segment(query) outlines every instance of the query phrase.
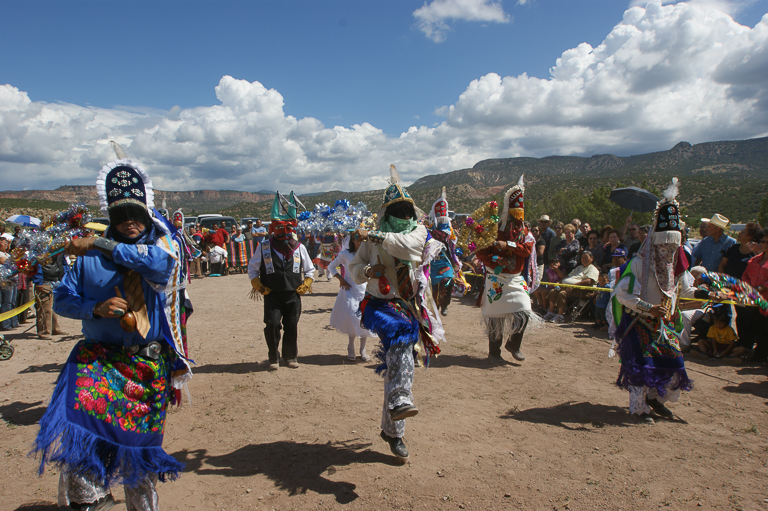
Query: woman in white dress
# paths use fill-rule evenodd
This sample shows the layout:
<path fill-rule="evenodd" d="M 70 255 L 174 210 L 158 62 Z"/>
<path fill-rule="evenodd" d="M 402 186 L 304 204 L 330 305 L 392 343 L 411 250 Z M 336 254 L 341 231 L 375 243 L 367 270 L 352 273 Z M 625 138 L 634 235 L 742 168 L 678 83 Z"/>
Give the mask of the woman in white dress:
<path fill-rule="evenodd" d="M 339 280 L 340 290 L 330 317 L 330 326 L 343 333 L 347 334 L 349 338 L 348 351 L 348 360 L 356 361 L 355 342 L 355 337 L 360 337 L 360 355 L 362 360 L 366 362 L 371 359 L 366 350 L 367 338 L 377 336 L 362 327 L 360 321 L 361 317 L 359 306 L 365 294 L 366 284 L 356 284 L 349 276 L 349 265 L 360 245 L 360 241 L 352 239 L 352 236 L 347 236 L 342 243 L 342 249 L 337 256 L 328 266 L 329 276 Z"/>

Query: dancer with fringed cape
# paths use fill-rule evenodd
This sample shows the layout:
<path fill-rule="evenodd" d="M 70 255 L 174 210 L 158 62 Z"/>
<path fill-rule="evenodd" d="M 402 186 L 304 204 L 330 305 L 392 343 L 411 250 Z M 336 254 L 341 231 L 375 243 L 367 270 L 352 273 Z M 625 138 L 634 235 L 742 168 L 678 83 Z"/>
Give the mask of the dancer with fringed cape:
<path fill-rule="evenodd" d="M 423 344 L 426 361 L 440 352 L 438 344 L 445 337 L 431 293 L 428 277 L 424 269 L 445 246 L 430 238 L 425 227 L 416 221 L 421 215 L 410 196 L 402 186 L 396 170 L 391 166 L 391 184 L 385 192 L 383 205 L 378 217 L 378 231 L 359 231 L 364 243 L 359 247 L 349 267 L 353 280 L 359 284 L 367 284 L 365 296 L 360 305 L 363 327 L 375 333 L 381 340 L 381 348 L 377 354 L 382 363 L 376 371 L 384 374 L 385 392 L 381 426 L 383 439 L 389 443 L 392 453 L 403 460 L 410 455 L 403 441 L 406 418 L 415 416 L 419 411 L 413 404 L 414 349 L 419 341 Z"/>
<path fill-rule="evenodd" d="M 536 289 L 540 280 L 534 252 L 535 239 L 524 223 L 524 183 L 522 174 L 517 185 L 507 190 L 502 208 L 502 213 L 498 220 L 498 234 L 493 244 L 477 251 L 477 258 L 487 267 L 482 298 L 482 314 L 486 327 L 489 340 L 489 358 L 492 363 L 504 362 L 501 356 L 502 343 L 516 361 L 524 361 L 525 357 L 521 350 L 524 333 L 529 326 L 541 324 L 541 318 L 532 311 L 530 296 Z"/>
<path fill-rule="evenodd" d="M 708 291 L 698 291 L 692 287 L 693 279 L 687 270 L 688 263 L 681 245 L 682 239 L 679 222 L 679 206 L 675 199 L 677 192 L 676 177 L 657 207 L 653 226 L 636 256 L 621 268 L 621 275 L 611 295 L 611 315 L 613 324 L 609 332 L 620 356 L 621 366 L 616 385 L 629 392 L 629 411 L 641 422 L 649 424 L 655 423 L 650 410 L 665 418 L 673 418 L 673 414 L 663 403 L 678 401 L 682 390 L 690 391 L 693 383 L 687 375 L 679 343 L 682 322 L 677 304 L 679 297 L 707 298 Z"/>
<path fill-rule="evenodd" d="M 152 184 L 142 166 L 127 159 L 121 159 L 102 167 L 97 184 L 102 207 L 108 211 L 111 224 L 104 237 L 71 240 L 66 249 L 69 254 L 79 256 L 73 268 L 54 291 L 54 309 L 62 316 L 81 320 L 84 339 L 77 344 L 65 364 L 46 412 L 41 421 L 34 451 L 42 457 L 40 474 L 47 463 L 60 467 L 59 504 L 76 509 L 108 509 L 115 503 L 109 487 L 116 483 L 124 484 L 127 510 L 155 511 L 158 505 L 157 480 L 176 479 L 184 466 L 163 450 L 162 443 L 167 408 L 174 385 L 186 381 L 191 374 L 185 357 L 181 332 L 178 287 L 181 279 L 179 246 L 172 240 L 167 222 L 150 216 L 153 204 Z"/>

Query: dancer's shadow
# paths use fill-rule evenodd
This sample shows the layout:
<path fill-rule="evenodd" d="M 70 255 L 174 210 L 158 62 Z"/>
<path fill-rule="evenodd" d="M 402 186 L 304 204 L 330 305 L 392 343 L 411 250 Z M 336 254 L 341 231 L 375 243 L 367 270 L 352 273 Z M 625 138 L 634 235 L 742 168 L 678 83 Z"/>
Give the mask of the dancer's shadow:
<path fill-rule="evenodd" d="M 61 509 L 57 504 L 53 504 L 48 502 L 33 502 L 29 503 L 23 504 L 15 509 L 15 511 L 57 511 Z"/>
<path fill-rule="evenodd" d="M 242 362 L 244 363 L 221 364 L 207 364 L 199 366 L 193 366 L 192 373 L 197 374 L 246 374 L 254 372 L 260 372 L 265 371 L 269 368 L 264 364 L 257 362 Z"/>
<path fill-rule="evenodd" d="M 486 357 L 475 357 L 468 355 L 441 354 L 430 360 L 430 367 L 447 367 L 454 366 L 479 369 L 490 369 L 496 367 L 510 366 L 519 367 L 522 365 L 514 361 L 506 360 L 496 362 Z M 512 357 L 509 353 L 505 352 L 507 356 Z"/>
<path fill-rule="evenodd" d="M 396 458 L 369 449 L 371 444 L 351 441 L 322 444 L 299 443 L 287 441 L 280 441 L 271 443 L 247 445 L 227 454 L 210 456 L 205 449 L 176 452 L 173 457 L 187 465 L 186 470 L 202 475 L 222 475 L 226 477 L 248 477 L 260 473 L 274 482 L 277 487 L 288 491 L 291 496 L 312 491 L 322 494 L 333 495 L 338 503 L 346 504 L 357 499 L 356 484 L 349 482 L 331 480 L 338 478 L 335 474 L 344 470 L 345 466 L 355 463 L 378 463 L 395 466 L 403 465 L 401 461 Z"/>
<path fill-rule="evenodd" d="M 21 374 L 41 372 L 45 372 L 50 373 L 60 372 L 64 365 L 60 363 L 47 363 L 49 364 L 35 365 L 30 366 L 18 372 Z"/>
<path fill-rule="evenodd" d="M 768 399 L 768 382 L 763 381 L 761 382 L 743 382 L 733 386 L 727 386 L 722 389 L 727 392 L 741 394 L 751 394 L 759 398 Z"/>
<path fill-rule="evenodd" d="M 44 414 L 46 409 L 41 400 L 33 403 L 15 402 L 0 406 L 0 417 L 7 422 L 13 424 L 20 426 L 28 426 L 37 424 Z"/>
<path fill-rule="evenodd" d="M 314 291 L 310 294 L 305 296 L 308 297 L 316 297 L 314 296 L 321 297 L 336 297 L 338 294 L 338 292 L 331 292 L 329 293 L 315 292 Z"/>
<path fill-rule="evenodd" d="M 624 407 L 612 406 L 583 402 L 579 403 L 567 402 L 552 407 L 521 410 L 514 409 L 501 416 L 502 419 L 512 419 L 525 422 L 545 424 L 561 427 L 568 430 L 579 430 L 588 431 L 608 425 L 626 427 L 637 423 Z M 681 419 L 673 419 L 674 422 L 686 423 Z"/>
<path fill-rule="evenodd" d="M 315 308 L 317 309 L 312 309 L 302 310 L 302 314 L 307 314 L 311 315 L 320 314 L 327 314 L 331 313 L 333 309 L 331 308 Z"/>

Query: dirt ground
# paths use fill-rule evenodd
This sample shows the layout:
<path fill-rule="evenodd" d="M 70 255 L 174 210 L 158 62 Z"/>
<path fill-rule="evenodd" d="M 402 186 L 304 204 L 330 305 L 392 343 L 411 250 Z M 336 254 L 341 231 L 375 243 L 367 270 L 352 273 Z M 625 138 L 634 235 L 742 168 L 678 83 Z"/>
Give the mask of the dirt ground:
<path fill-rule="evenodd" d="M 299 369 L 266 370 L 266 348 L 263 337 L 262 303 L 248 300 L 249 283 L 246 275 L 194 280 L 189 290 L 196 309 L 188 325 L 191 355 L 198 364 L 190 387 L 194 401 L 168 415 L 164 448 L 187 465 L 178 481 L 158 485 L 163 510 L 466 509 L 697 509 L 768 509 L 768 384 L 765 366 L 728 367 L 694 361 L 686 362 L 696 387 L 672 407 L 677 420 L 638 425 L 627 413 L 628 395 L 614 385 L 619 362 L 606 358 L 609 346 L 604 334 L 594 334 L 588 324 L 550 325 L 526 334 L 523 346 L 527 361 L 502 365 L 489 364 L 479 310 L 467 301 L 452 303 L 445 321 L 448 339 L 441 356 L 427 369 L 417 369 L 413 391 L 420 415 L 407 420 L 405 441 L 412 455 L 404 465 L 391 455 L 387 444 L 378 437 L 384 386 L 372 363 L 346 361 L 346 337 L 326 327 L 339 285 L 323 279 L 315 284 L 315 294 L 304 297 L 299 331 Z M 0 365 L 0 510 L 55 510 L 58 471 L 51 469 L 38 478 L 36 460 L 27 456 L 57 376 L 80 331 L 77 321 L 63 320 L 64 328 L 73 335 L 45 341 L 19 329 L 6 336 L 14 341 L 16 354 Z M 114 489 L 118 510 L 124 509 L 122 488 Z"/>

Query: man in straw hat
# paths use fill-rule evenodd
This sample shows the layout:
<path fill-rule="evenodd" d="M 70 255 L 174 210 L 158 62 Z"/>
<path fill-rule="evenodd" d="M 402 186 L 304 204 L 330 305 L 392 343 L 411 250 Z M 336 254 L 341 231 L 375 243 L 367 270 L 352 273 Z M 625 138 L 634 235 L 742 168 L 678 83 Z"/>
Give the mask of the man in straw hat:
<path fill-rule="evenodd" d="M 382 363 L 377 369 L 378 374 L 384 373 L 384 400 L 381 425 L 381 438 L 388 442 L 392 453 L 399 458 L 406 459 L 409 454 L 404 442 L 405 419 L 416 415 L 419 411 L 414 405 L 412 390 L 414 371 L 414 351 L 418 342 L 423 344 L 427 364 L 430 356 L 439 354 L 438 343 L 443 339 L 444 333 L 424 269 L 445 247 L 435 240 L 428 240 L 427 229 L 416 221 L 424 214 L 415 207 L 414 201 L 402 185 L 394 164 L 390 168 L 391 183 L 385 192 L 382 207 L 378 216 L 378 229 L 374 231 L 358 231 L 356 235 L 366 242 L 359 247 L 349 267 L 353 280 L 359 284 L 367 284 L 365 296 L 360 305 L 361 324 L 380 338 L 381 348 L 377 355 Z"/>
<path fill-rule="evenodd" d="M 720 214 L 716 213 L 710 218 L 701 218 L 702 223 L 706 225 L 707 236 L 701 242 L 697 244 L 692 253 L 693 258 L 696 266 L 700 264 L 706 268 L 708 272 L 716 272 L 721 261 L 726 251 L 736 243 L 735 239 L 725 234 L 725 229 L 727 229 L 729 224 L 729 219 Z"/>

